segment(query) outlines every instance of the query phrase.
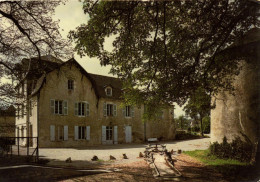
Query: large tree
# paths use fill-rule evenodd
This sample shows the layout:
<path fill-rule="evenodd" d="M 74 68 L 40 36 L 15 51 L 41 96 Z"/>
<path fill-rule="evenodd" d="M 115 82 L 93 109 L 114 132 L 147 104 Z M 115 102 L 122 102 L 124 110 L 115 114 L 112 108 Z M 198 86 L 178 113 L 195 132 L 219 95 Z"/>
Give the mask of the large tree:
<path fill-rule="evenodd" d="M 152 114 L 154 105 L 159 103 L 168 104 L 175 102 L 182 105 L 198 87 L 204 88 L 208 92 L 213 93 L 217 92 L 218 88 L 231 89 L 231 80 L 227 79 L 229 75 L 237 74 L 239 69 L 237 60 L 224 59 L 224 54 L 219 53 L 232 44 L 249 30 L 254 27 L 259 26 L 257 12 L 260 6 L 257 2 L 246 0 L 223 0 L 217 1 L 213 0 L 171 1 L 93 1 L 84 0 L 83 3 L 83 11 L 90 16 L 89 21 L 70 32 L 69 37 L 75 41 L 76 45 L 75 50 L 82 56 L 87 55 L 91 57 L 98 57 L 103 65 L 112 65 L 111 72 L 116 75 L 124 81 L 124 95 L 127 101 L 131 100 L 137 104 L 144 103 L 149 107 Z M 105 48 L 107 37 L 113 37 L 113 50 L 110 51 Z"/>
<path fill-rule="evenodd" d="M 0 4 L 0 77 L 0 94 L 1 104 L 7 105 L 10 104 L 14 104 L 16 97 L 17 99 L 18 94 L 10 80 L 22 81 L 26 77 L 27 73 L 30 68 L 30 64 L 27 64 L 28 68 L 24 69 L 22 75 L 20 70 L 16 69 L 20 67 L 14 66 L 24 58 L 38 57 L 39 63 L 41 65 L 41 55 L 53 55 L 62 59 L 72 52 L 68 49 L 69 42 L 62 39 L 58 29 L 59 29 L 58 22 L 52 20 L 52 16 L 56 7 L 60 4 L 60 1 L 49 1 L 1 1 Z"/>
<path fill-rule="evenodd" d="M 210 110 L 215 106 L 211 105 L 211 98 L 210 94 L 205 91 L 206 90 L 202 88 L 198 88 L 191 96 L 188 101 L 184 108 L 185 111 L 187 115 L 194 119 L 196 121 L 200 121 L 200 131 L 202 136 L 204 135 L 203 118 L 210 115 Z"/>

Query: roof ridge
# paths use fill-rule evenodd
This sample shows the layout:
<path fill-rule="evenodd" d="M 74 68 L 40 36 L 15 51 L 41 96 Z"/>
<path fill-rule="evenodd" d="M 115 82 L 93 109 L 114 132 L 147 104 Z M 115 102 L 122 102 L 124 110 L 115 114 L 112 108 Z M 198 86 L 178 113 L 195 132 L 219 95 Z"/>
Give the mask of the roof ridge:
<path fill-rule="evenodd" d="M 92 73 L 88 73 L 88 74 L 96 76 L 106 77 L 110 78 L 119 79 L 120 81 L 120 78 L 109 76 L 96 74 Z"/>

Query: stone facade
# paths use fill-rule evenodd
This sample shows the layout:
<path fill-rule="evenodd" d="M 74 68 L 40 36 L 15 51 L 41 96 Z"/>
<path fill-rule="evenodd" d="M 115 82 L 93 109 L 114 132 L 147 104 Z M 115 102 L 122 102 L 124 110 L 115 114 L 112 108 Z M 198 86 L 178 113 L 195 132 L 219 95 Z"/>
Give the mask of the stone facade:
<path fill-rule="evenodd" d="M 226 92 L 221 92 L 216 96 L 216 100 L 213 98 L 216 102 L 216 108 L 211 111 L 211 142 L 216 142 L 214 141 L 222 142 L 225 135 L 230 143 L 235 137 L 240 137 L 244 141 L 249 142 L 257 148 L 258 154 L 255 155 L 260 156 L 260 85 L 260 62 L 259 57 L 260 33 L 259 29 L 252 29 L 243 39 L 239 40 L 238 44 L 234 46 L 230 49 L 236 55 L 241 55 L 246 59 L 239 61 L 242 68 L 238 76 L 234 76 L 233 86 L 235 90 L 233 94 Z"/>
<path fill-rule="evenodd" d="M 211 111 L 211 142 L 217 141 L 222 142 L 224 136 L 227 136 L 228 141 L 232 141 L 235 137 L 239 137 L 245 141 L 244 136 L 247 136 L 250 141 L 254 144 L 258 143 L 259 117 L 257 110 L 259 109 L 259 78 L 256 65 L 249 64 L 243 61 L 243 67 L 239 75 L 236 77 L 234 82 L 233 82 L 235 90 L 234 95 L 227 92 L 223 92 L 219 93 L 216 97 L 216 108 Z"/>
<path fill-rule="evenodd" d="M 62 64 L 59 68 L 55 69 L 39 79 L 31 98 L 32 106 L 32 112 L 29 121 L 32 126 L 31 136 L 39 136 L 39 147 L 83 147 L 91 145 L 106 144 L 137 143 L 143 142 L 145 138 L 155 137 L 166 140 L 174 139 L 175 135 L 175 128 L 173 120 L 173 107 L 163 111 L 163 116 L 156 121 L 150 121 L 146 123 L 142 123 L 142 115 L 144 111 L 144 107 L 130 107 L 131 109 L 122 106 L 123 103 L 119 96 L 121 91 L 121 85 L 118 85 L 118 79 L 114 78 L 90 74 L 85 71 L 74 59 Z M 112 94 L 110 97 L 105 95 L 106 88 L 111 88 Z M 73 89 L 69 89 L 69 85 L 68 80 L 72 80 Z M 127 114 L 126 109 L 129 109 Z"/>

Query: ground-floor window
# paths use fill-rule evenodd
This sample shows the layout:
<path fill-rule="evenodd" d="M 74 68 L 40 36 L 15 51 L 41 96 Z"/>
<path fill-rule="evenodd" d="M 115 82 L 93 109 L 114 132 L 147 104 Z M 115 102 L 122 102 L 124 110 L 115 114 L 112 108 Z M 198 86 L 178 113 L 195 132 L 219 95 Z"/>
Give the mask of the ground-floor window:
<path fill-rule="evenodd" d="M 106 140 L 112 140 L 112 127 L 110 126 L 106 126 Z"/>
<path fill-rule="evenodd" d="M 59 126 L 51 125 L 50 126 L 50 140 L 53 141 L 57 141 L 55 140 L 59 141 L 68 140 L 68 126 L 64 126 L 58 125 Z"/>
<path fill-rule="evenodd" d="M 78 126 L 78 139 L 86 139 L 86 127 L 84 126 Z"/>
<path fill-rule="evenodd" d="M 58 140 L 61 140 L 59 141 L 64 140 L 64 126 L 58 126 L 57 128 L 58 136 Z"/>
<path fill-rule="evenodd" d="M 90 140 L 90 126 L 74 126 L 75 131 L 74 136 L 75 134 L 75 140 L 81 140 L 85 139 L 86 140 Z"/>

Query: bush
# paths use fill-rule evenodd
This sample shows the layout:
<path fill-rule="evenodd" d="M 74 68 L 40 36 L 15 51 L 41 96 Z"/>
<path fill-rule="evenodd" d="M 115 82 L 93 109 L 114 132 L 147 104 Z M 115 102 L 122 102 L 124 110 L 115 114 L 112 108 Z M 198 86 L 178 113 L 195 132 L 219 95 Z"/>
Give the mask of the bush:
<path fill-rule="evenodd" d="M 176 132 L 176 134 L 175 139 L 178 140 L 182 140 L 193 139 L 197 139 L 201 137 L 195 133 L 191 132 L 187 133 L 185 131 L 183 132 Z"/>
<path fill-rule="evenodd" d="M 0 138 L 0 147 L 3 151 L 8 152 L 10 151 L 10 146 L 14 143 L 13 140 L 12 140 L 9 138 Z"/>
<path fill-rule="evenodd" d="M 238 160 L 244 162 L 249 162 L 252 156 L 253 149 L 253 145 L 247 142 L 243 142 L 239 137 L 237 137 L 230 143 L 227 142 L 227 138 L 225 137 L 224 136 L 223 141 L 220 145 L 218 142 L 214 142 L 214 143 L 210 145 L 210 154 L 214 155 L 220 158 L 229 159 L 233 159 Z"/>

